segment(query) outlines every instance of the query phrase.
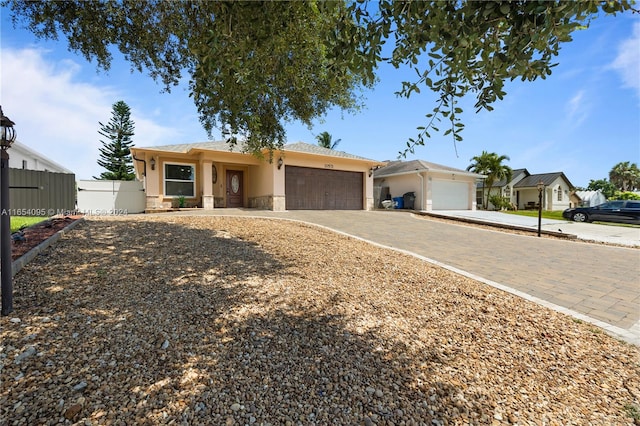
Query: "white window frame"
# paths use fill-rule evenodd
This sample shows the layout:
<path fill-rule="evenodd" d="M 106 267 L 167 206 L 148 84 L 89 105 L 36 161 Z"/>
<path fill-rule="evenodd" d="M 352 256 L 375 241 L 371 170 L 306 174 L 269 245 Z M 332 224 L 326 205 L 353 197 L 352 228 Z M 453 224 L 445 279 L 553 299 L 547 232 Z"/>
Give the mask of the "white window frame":
<path fill-rule="evenodd" d="M 196 198 L 197 194 L 196 189 L 196 163 L 168 162 L 163 162 L 163 192 L 165 197 L 170 198 L 176 198 L 183 197 L 180 195 L 170 195 L 166 193 L 166 182 L 191 182 L 193 186 L 193 196 L 185 196 L 185 198 Z M 193 168 L 193 179 L 192 181 L 172 179 L 166 179 L 166 167 L 171 165 L 184 166 L 189 166 Z"/>
<path fill-rule="evenodd" d="M 563 191 L 561 186 L 559 186 L 557 190 L 557 200 L 558 202 L 563 201 Z"/>

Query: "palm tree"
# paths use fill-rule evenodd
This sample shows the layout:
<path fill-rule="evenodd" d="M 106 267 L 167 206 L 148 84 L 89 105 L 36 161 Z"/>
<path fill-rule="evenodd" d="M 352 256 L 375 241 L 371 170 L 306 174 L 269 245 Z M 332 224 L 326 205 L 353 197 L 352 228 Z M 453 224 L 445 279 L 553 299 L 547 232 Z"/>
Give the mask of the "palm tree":
<path fill-rule="evenodd" d="M 609 179 L 612 184 L 616 186 L 616 188 L 624 192 L 634 190 L 640 188 L 640 170 L 636 163 L 631 163 L 627 161 L 625 162 L 621 162 L 615 165 L 611 170 L 609 174 Z"/>
<path fill-rule="evenodd" d="M 486 175 L 486 179 L 483 180 L 483 208 L 488 210 L 488 202 L 493 185 L 500 180 L 510 181 L 512 177 L 512 169 L 501 162 L 511 159 L 505 155 L 498 156 L 496 153 L 489 153 L 484 151 L 478 156 L 471 157 L 472 164 L 467 167 L 467 171 L 472 171 L 476 173 Z M 485 187 L 486 186 L 487 192 L 486 197 L 484 193 Z"/>
<path fill-rule="evenodd" d="M 319 146 L 329 149 L 335 149 L 338 144 L 340 143 L 341 139 L 337 139 L 336 141 L 332 141 L 332 136 L 326 131 L 325 131 L 316 136 L 316 139 Z"/>

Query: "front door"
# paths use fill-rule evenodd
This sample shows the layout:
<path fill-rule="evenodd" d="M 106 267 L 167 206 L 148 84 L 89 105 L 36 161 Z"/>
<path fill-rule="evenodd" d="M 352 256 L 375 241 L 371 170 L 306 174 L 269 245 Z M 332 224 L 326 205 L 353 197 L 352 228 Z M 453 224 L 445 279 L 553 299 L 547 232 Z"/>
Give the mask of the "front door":
<path fill-rule="evenodd" d="M 235 170 L 226 170 L 226 189 L 227 201 L 226 206 L 229 208 L 243 207 L 243 172 Z"/>

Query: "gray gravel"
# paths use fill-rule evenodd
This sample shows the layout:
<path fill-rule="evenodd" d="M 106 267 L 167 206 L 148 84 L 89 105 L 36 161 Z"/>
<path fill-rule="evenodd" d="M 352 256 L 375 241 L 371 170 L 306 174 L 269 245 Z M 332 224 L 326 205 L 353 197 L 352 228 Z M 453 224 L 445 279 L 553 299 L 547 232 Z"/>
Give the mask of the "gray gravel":
<path fill-rule="evenodd" d="M 599 329 L 419 260 L 311 226 L 279 220 L 221 217 L 139 217 L 87 220 L 30 263 L 15 277 L 15 313 L 0 319 L 0 425 L 54 424 L 353 425 L 454 425 L 461 424 L 580 425 L 633 425 L 632 412 L 640 412 L 640 350 L 612 338 Z"/>

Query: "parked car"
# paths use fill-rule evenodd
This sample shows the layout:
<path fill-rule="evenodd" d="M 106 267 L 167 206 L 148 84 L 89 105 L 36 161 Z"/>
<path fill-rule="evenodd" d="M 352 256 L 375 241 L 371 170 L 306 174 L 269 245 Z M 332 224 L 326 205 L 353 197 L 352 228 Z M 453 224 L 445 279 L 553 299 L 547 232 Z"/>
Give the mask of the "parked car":
<path fill-rule="evenodd" d="M 563 213 L 563 217 L 576 222 L 582 222 L 603 221 L 610 222 L 633 223 L 640 224 L 640 201 L 634 200 L 618 200 L 616 201 L 611 201 L 592 207 L 582 207 L 566 209 Z"/>

